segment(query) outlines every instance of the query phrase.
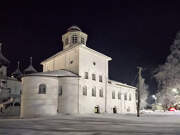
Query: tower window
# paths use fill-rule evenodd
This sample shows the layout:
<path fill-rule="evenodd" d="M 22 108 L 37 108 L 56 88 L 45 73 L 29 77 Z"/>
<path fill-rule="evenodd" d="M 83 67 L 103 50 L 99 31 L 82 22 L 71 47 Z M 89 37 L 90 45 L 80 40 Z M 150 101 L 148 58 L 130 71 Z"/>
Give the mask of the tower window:
<path fill-rule="evenodd" d="M 92 90 L 92 96 L 96 97 L 96 87 L 93 87 Z"/>
<path fill-rule="evenodd" d="M 67 37 L 65 40 L 65 45 L 67 45 L 69 41 Z"/>
<path fill-rule="evenodd" d="M 87 96 L 87 86 L 83 86 L 83 95 L 86 96 Z"/>
<path fill-rule="evenodd" d="M 85 40 L 82 36 L 81 38 L 81 43 L 84 44 L 85 44 Z"/>
<path fill-rule="evenodd" d="M 102 82 L 102 75 L 99 75 L 99 82 Z"/>
<path fill-rule="evenodd" d="M 96 75 L 94 74 L 92 74 L 92 80 L 96 80 Z"/>
<path fill-rule="evenodd" d="M 88 72 L 85 72 L 85 77 L 83 78 L 88 79 Z"/>
<path fill-rule="evenodd" d="M 99 96 L 102 97 L 103 97 L 103 91 L 102 87 L 99 91 Z"/>
<path fill-rule="evenodd" d="M 115 99 L 115 91 L 112 91 L 112 99 Z"/>
<path fill-rule="evenodd" d="M 96 64 L 96 62 L 93 62 L 94 67 Z"/>
<path fill-rule="evenodd" d="M 39 87 L 39 94 L 46 94 L 46 85 L 44 84 L 40 84 Z"/>
<path fill-rule="evenodd" d="M 77 35 L 73 35 L 72 38 L 72 42 L 73 44 L 77 43 L 78 40 L 78 36 Z"/>

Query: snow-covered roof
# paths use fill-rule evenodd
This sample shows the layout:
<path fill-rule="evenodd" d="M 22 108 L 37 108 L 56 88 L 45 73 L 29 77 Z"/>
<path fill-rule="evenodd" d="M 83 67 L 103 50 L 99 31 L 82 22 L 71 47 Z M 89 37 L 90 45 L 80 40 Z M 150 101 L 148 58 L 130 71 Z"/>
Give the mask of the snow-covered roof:
<path fill-rule="evenodd" d="M 112 80 L 108 80 L 108 84 L 113 85 L 126 87 L 134 89 L 138 89 L 136 87 L 129 85 L 116 81 Z"/>
<path fill-rule="evenodd" d="M 39 72 L 26 75 L 24 76 L 39 76 L 54 77 L 80 77 L 78 75 L 70 71 L 66 70 L 62 70 L 64 69 L 60 70 L 51 71 L 43 72 Z"/>

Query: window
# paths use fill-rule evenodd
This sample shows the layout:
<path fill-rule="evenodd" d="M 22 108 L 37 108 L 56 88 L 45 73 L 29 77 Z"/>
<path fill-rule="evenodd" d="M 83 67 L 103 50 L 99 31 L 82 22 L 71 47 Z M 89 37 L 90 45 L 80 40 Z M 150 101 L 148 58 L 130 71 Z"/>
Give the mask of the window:
<path fill-rule="evenodd" d="M 127 100 L 127 93 L 125 93 L 124 98 L 124 100 Z"/>
<path fill-rule="evenodd" d="M 46 85 L 44 84 L 40 84 L 39 87 L 39 94 L 46 94 Z"/>
<path fill-rule="evenodd" d="M 112 91 L 112 99 L 115 99 L 115 91 Z"/>
<path fill-rule="evenodd" d="M 71 59 L 70 64 L 73 64 L 73 60 L 72 61 Z"/>
<path fill-rule="evenodd" d="M 93 87 L 92 90 L 92 96 L 96 97 L 96 87 Z"/>
<path fill-rule="evenodd" d="M 72 42 L 73 44 L 77 43 L 78 37 L 77 35 L 73 35 L 72 38 Z"/>
<path fill-rule="evenodd" d="M 59 86 L 58 93 L 59 96 L 62 96 L 62 86 Z"/>
<path fill-rule="evenodd" d="M 131 101 L 132 100 L 131 95 L 130 93 L 129 95 L 129 101 Z"/>
<path fill-rule="evenodd" d="M 96 75 L 94 74 L 92 74 L 92 80 L 96 80 Z"/>
<path fill-rule="evenodd" d="M 85 44 L 85 40 L 82 36 L 81 38 L 81 43 L 84 44 Z"/>
<path fill-rule="evenodd" d="M 85 79 L 88 79 L 88 72 L 85 72 Z"/>
<path fill-rule="evenodd" d="M 69 41 L 67 37 L 65 40 L 65 45 L 67 45 Z"/>
<path fill-rule="evenodd" d="M 102 75 L 99 75 L 99 82 L 103 82 L 102 79 L 103 81 L 102 76 Z"/>
<path fill-rule="evenodd" d="M 94 67 L 96 64 L 96 62 L 93 62 Z"/>
<path fill-rule="evenodd" d="M 99 97 L 103 97 L 103 90 L 102 87 L 99 91 Z"/>
<path fill-rule="evenodd" d="M 87 86 L 83 86 L 83 95 L 86 96 L 87 96 Z"/>
<path fill-rule="evenodd" d="M 118 99 L 122 100 L 121 99 L 121 92 L 118 92 Z"/>

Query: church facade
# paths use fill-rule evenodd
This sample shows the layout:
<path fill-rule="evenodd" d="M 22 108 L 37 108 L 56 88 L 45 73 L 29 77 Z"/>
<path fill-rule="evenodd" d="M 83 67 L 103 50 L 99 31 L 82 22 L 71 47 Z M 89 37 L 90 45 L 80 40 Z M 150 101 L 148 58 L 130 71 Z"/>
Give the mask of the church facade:
<path fill-rule="evenodd" d="M 87 39 L 88 35 L 81 31 L 81 29 L 76 26 L 71 26 L 67 31 L 62 37 L 63 46 L 63 50 L 40 63 L 43 65 L 43 72 L 35 73 L 26 75 L 22 79 L 21 111 L 21 117 L 31 117 L 53 115 L 60 113 L 70 114 L 77 113 L 83 114 L 84 113 L 128 113 L 126 112 L 135 113 L 136 111 L 136 97 L 135 99 L 136 88 L 132 86 L 115 81 L 109 79 L 108 66 L 108 62 L 113 59 L 109 57 L 86 46 Z"/>

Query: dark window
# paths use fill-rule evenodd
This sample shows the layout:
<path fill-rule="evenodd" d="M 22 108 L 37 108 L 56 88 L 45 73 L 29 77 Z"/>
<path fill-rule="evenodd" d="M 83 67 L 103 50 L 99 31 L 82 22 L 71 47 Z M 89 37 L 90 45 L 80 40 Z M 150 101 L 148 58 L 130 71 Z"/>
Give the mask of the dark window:
<path fill-rule="evenodd" d="M 96 87 L 93 87 L 92 90 L 92 96 L 96 97 Z"/>
<path fill-rule="evenodd" d="M 82 36 L 81 38 L 81 43 L 84 44 L 85 44 L 85 40 Z"/>
<path fill-rule="evenodd" d="M 131 101 L 132 100 L 131 95 L 130 93 L 129 95 L 129 101 Z"/>
<path fill-rule="evenodd" d="M 125 93 L 124 98 L 124 100 L 127 100 L 127 93 Z"/>
<path fill-rule="evenodd" d="M 40 84 L 39 87 L 39 94 L 46 94 L 46 85 L 44 84 Z"/>
<path fill-rule="evenodd" d="M 62 96 L 62 86 L 59 86 L 58 93 L 59 96 Z"/>
<path fill-rule="evenodd" d="M 87 86 L 83 86 L 83 95 L 86 96 L 87 96 Z"/>
<path fill-rule="evenodd" d="M 94 67 L 96 64 L 96 62 L 93 62 Z"/>
<path fill-rule="evenodd" d="M 118 92 L 118 99 L 122 100 L 121 99 L 121 94 L 122 93 Z"/>
<path fill-rule="evenodd" d="M 72 42 L 73 44 L 77 43 L 78 40 L 78 36 L 77 35 L 73 35 L 72 38 Z"/>
<path fill-rule="evenodd" d="M 99 96 L 102 97 L 103 97 L 103 91 L 102 87 L 99 91 Z"/>
<path fill-rule="evenodd" d="M 102 79 L 103 81 L 102 76 L 102 75 L 99 75 L 99 82 L 103 82 Z"/>
<path fill-rule="evenodd" d="M 70 64 L 73 64 L 73 60 L 72 61 L 71 59 Z"/>
<path fill-rule="evenodd" d="M 92 74 L 92 80 L 96 80 L 96 75 L 94 74 Z"/>
<path fill-rule="evenodd" d="M 115 91 L 112 91 L 112 99 L 115 99 Z"/>
<path fill-rule="evenodd" d="M 87 79 L 88 79 L 88 72 L 85 72 L 85 74 L 84 78 Z"/>

